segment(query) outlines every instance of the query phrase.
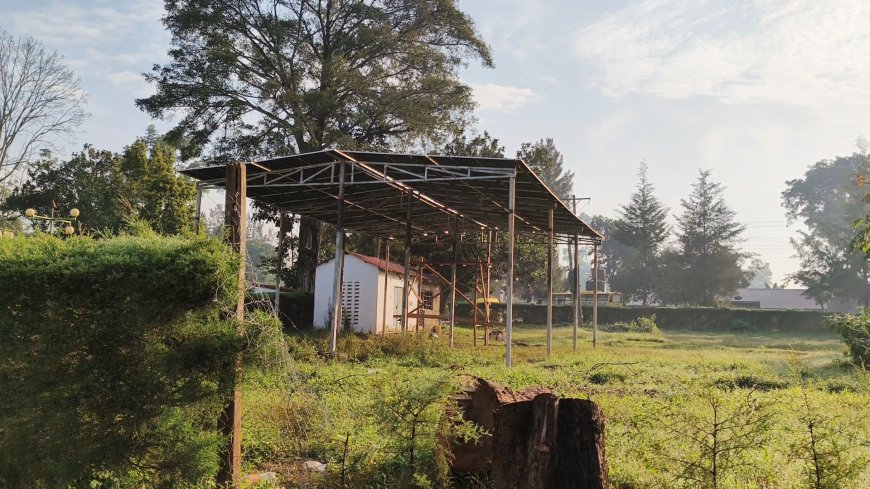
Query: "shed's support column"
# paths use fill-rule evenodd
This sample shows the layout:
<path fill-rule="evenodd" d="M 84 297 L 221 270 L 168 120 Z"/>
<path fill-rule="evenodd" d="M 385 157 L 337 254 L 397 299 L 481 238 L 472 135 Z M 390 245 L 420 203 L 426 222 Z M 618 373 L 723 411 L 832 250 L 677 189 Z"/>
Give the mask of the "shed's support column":
<path fill-rule="evenodd" d="M 491 288 L 492 248 L 493 230 L 487 230 L 487 245 L 486 268 L 485 285 L 484 289 L 485 299 L 485 314 L 484 337 L 484 345 L 488 345 L 489 333 L 489 328 L 492 321 L 491 306 L 490 302 L 491 294 Z"/>
<path fill-rule="evenodd" d="M 337 338 L 342 322 L 342 284 L 344 260 L 344 237 L 343 220 L 345 185 L 345 163 L 339 160 L 339 188 L 337 209 L 335 257 L 334 279 L 333 286 L 332 322 L 329 346 L 329 350 L 331 354 L 335 354 L 337 350 Z"/>
<path fill-rule="evenodd" d="M 404 266 L 402 308 L 402 329 L 403 333 L 407 333 L 409 304 L 409 297 L 410 287 L 409 280 L 411 256 L 411 219 L 412 205 L 411 193 L 407 193 L 406 227 L 404 253 Z"/>
<path fill-rule="evenodd" d="M 201 184 L 197 182 L 196 187 L 195 210 L 196 213 L 194 234 L 199 235 L 201 227 L 202 201 L 202 197 L 203 189 Z"/>
<path fill-rule="evenodd" d="M 387 325 L 387 305 L 388 303 L 387 298 L 389 277 L 390 259 L 390 240 L 381 238 L 386 243 L 385 256 L 384 279 L 383 295 L 382 336 L 386 335 Z"/>
<path fill-rule="evenodd" d="M 285 213 L 280 210 L 278 225 L 278 245 L 277 250 L 275 300 L 275 313 L 276 317 L 280 318 L 280 290 L 282 275 L 284 249 L 285 235 Z"/>
<path fill-rule="evenodd" d="M 554 209 L 550 208 L 549 212 L 548 229 L 547 269 L 547 316 L 546 343 L 547 357 L 551 357 L 552 351 L 553 308 L 553 268 L 554 262 L 553 258 L 554 236 Z"/>
<path fill-rule="evenodd" d="M 509 183 L 508 214 L 507 247 L 507 277 L 508 283 L 506 299 L 505 362 L 507 367 L 510 367 L 512 362 L 512 342 L 513 308 L 514 284 L 514 252 L 515 218 L 515 177 L 511 177 Z"/>
<path fill-rule="evenodd" d="M 225 184 L 226 188 L 225 207 L 225 227 L 230 228 L 227 237 L 230 245 L 239 255 L 237 302 L 234 317 L 236 321 L 237 332 L 241 334 L 244 319 L 246 278 L 245 270 L 246 260 L 246 166 L 242 164 L 229 164 L 227 168 Z M 241 379 L 241 354 L 236 354 L 233 360 L 233 392 L 218 421 L 218 428 L 227 441 L 220 458 L 217 479 L 218 486 L 240 488 L 241 484 L 241 392 L 239 383 Z"/>
<path fill-rule="evenodd" d="M 573 239 L 573 321 L 573 351 L 576 352 L 577 348 L 577 337 L 580 314 L 580 297 L 579 260 L 579 251 L 578 234 L 575 232 Z"/>
<path fill-rule="evenodd" d="M 593 347 L 597 346 L 598 304 L 598 287 L 599 249 L 599 244 L 596 243 L 593 248 L 593 267 L 594 265 L 593 274 L 593 287 L 594 291 L 593 296 L 594 300 L 593 305 L 593 318 L 592 341 Z"/>
<path fill-rule="evenodd" d="M 449 341 L 449 347 L 453 348 L 454 344 L 455 311 L 456 299 L 457 268 L 458 254 L 458 244 L 460 237 L 459 233 L 458 220 L 457 220 L 454 228 L 453 259 L 451 269 L 451 284 L 450 307 Z"/>

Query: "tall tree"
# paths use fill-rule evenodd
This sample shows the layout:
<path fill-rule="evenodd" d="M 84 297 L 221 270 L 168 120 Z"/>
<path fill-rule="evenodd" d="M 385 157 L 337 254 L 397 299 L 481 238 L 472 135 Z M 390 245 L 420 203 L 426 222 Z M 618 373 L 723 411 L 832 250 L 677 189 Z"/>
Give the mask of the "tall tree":
<path fill-rule="evenodd" d="M 636 190 L 628 204 L 621 207 L 618 219 L 614 222 L 612 238 L 626 246 L 627 250 L 623 265 L 616 273 L 610 273 L 613 287 L 623 292 L 627 298 L 641 302 L 644 306 L 656 300 L 656 290 L 660 281 L 662 270 L 660 256 L 663 245 L 670 232 L 667 222 L 668 210 L 654 194 L 654 185 L 648 181 L 648 168 L 646 162 L 641 162 L 638 174 L 639 180 Z"/>
<path fill-rule="evenodd" d="M 523 159 L 531 168 L 556 195 L 563 199 L 569 198 L 573 192 L 573 172 L 563 168 L 563 154 L 556 148 L 553 138 L 546 138 L 533 143 L 523 143 L 517 154 L 517 158 Z"/>
<path fill-rule="evenodd" d="M 138 139 L 121 154 L 86 146 L 67 161 L 60 161 L 47 152 L 29 169 L 26 181 L 16 189 L 3 205 L 3 209 L 20 212 L 26 208 L 33 208 L 45 216 L 55 205 L 63 213 L 74 207 L 81 211 L 79 219 L 86 230 L 114 233 L 123 228 L 128 217 L 135 216 L 148 222 L 154 230 L 164 234 L 177 234 L 189 230 L 195 214 L 193 203 L 196 188 L 187 178 L 175 174 L 173 165 L 175 149 L 159 140 L 149 149 L 144 139 Z"/>
<path fill-rule="evenodd" d="M 173 37 L 169 64 L 155 67 L 147 79 L 156 86 L 157 93 L 136 103 L 154 117 L 164 117 L 179 109 L 184 113 L 171 135 L 188 143 L 183 148 L 184 157 L 199 155 L 209 142 L 213 145 L 212 159 L 248 158 L 317 150 L 336 145 L 354 149 L 385 149 L 419 139 L 436 139 L 462 126 L 474 104 L 470 88 L 460 81 L 457 70 L 473 57 L 488 67 L 493 66 L 489 48 L 476 33 L 473 21 L 450 0 L 327 0 L 312 2 L 305 0 L 166 0 L 164 22 Z M 307 289 L 313 288 L 313 272 L 319 249 L 317 222 L 305 219 L 300 224 L 300 264 L 307 272 L 301 283 Z"/>
<path fill-rule="evenodd" d="M 49 148 L 57 138 L 69 134 L 86 118 L 85 105 L 85 96 L 74 73 L 64 62 L 63 57 L 55 52 L 47 51 L 42 44 L 30 37 L 14 38 L 0 28 L 0 183 L 8 179 L 37 157 L 41 150 Z"/>
<path fill-rule="evenodd" d="M 781 194 L 788 219 L 802 221 L 808 230 L 800 233 L 800 238 L 792 241 L 800 259 L 800 269 L 790 277 L 808 287 L 807 294 L 821 304 L 826 304 L 836 299 L 853 306 L 870 307 L 870 264 L 860 250 L 849 247 L 854 235 L 853 223 L 870 213 L 870 205 L 863 200 L 867 192 L 867 179 L 870 174 L 870 157 L 863 152 L 857 152 L 849 156 L 820 161 L 810 166 L 802 178 L 786 181 L 787 189 Z"/>
<path fill-rule="evenodd" d="M 701 170 L 698 178 L 688 199 L 681 200 L 683 211 L 681 215 L 676 217 L 678 227 L 676 248 L 664 252 L 662 260 L 665 268 L 661 298 L 666 303 L 683 303 L 705 305 L 714 305 L 717 301 L 731 296 L 740 287 L 748 283 L 747 277 L 741 266 L 746 255 L 736 250 L 735 244 L 746 227 L 735 221 L 736 213 L 726 205 L 723 194 L 724 188 L 720 183 L 711 181 L 711 170 Z"/>
<path fill-rule="evenodd" d="M 778 285 L 773 280 L 773 275 L 769 263 L 765 262 L 755 256 L 750 261 L 749 267 L 747 269 L 747 274 L 750 279 L 749 288 L 771 288 L 771 286 Z"/>

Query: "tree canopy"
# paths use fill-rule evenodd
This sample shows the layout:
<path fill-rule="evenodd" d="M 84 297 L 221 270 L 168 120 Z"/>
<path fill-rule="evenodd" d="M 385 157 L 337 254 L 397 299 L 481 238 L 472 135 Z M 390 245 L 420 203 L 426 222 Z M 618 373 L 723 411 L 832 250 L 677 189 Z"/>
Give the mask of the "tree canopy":
<path fill-rule="evenodd" d="M 150 144 L 140 137 L 120 154 L 86 145 L 81 152 L 74 153 L 68 161 L 61 161 L 47 152 L 29 169 L 27 179 L 3 204 L 3 209 L 22 211 L 27 208 L 33 208 L 43 215 L 50 214 L 53 208 L 64 214 L 72 208 L 78 208 L 81 213 L 79 219 L 85 230 L 114 233 L 124 227 L 126 218 L 134 217 L 144 220 L 156 231 L 162 234 L 178 234 L 189 230 L 194 218 L 195 186 L 184 177 L 175 174 L 175 149 L 159 139 L 152 140 Z"/>
<path fill-rule="evenodd" d="M 290 0 L 285 2 L 261 0 L 167 0 L 164 22 L 173 39 L 168 64 L 155 66 L 148 78 L 158 93 L 137 101 L 139 107 L 158 118 L 182 109 L 184 114 L 171 134 L 186 141 L 185 156 L 197 155 L 207 143 L 216 143 L 215 157 L 257 156 L 312 151 L 335 145 L 351 148 L 384 149 L 420 138 L 433 138 L 459 128 L 474 105 L 470 88 L 460 81 L 457 70 L 471 59 L 479 59 L 484 66 L 493 66 L 489 48 L 477 35 L 473 21 L 449 0 L 427 0 L 420 2 L 385 0 L 321 1 Z"/>
<path fill-rule="evenodd" d="M 802 178 L 789 180 L 782 197 L 787 216 L 791 221 L 800 220 L 807 228 L 793 243 L 800 259 L 800 269 L 792 275 L 793 279 L 805 285 L 808 289 L 807 294 L 823 305 L 837 299 L 852 305 L 870 306 L 870 268 L 863 253 L 849 246 L 855 234 L 853 223 L 870 213 L 870 205 L 863 200 L 867 193 L 866 176 L 870 174 L 870 156 L 857 151 L 849 156 L 820 161 L 810 166 Z"/>
<path fill-rule="evenodd" d="M 523 159 L 531 168 L 558 197 L 565 199 L 571 197 L 573 190 L 573 172 L 563 168 L 563 154 L 556 148 L 553 138 L 546 138 L 533 143 L 523 143 L 521 147 L 517 152 L 517 158 Z"/>
<path fill-rule="evenodd" d="M 666 251 L 662 259 L 666 272 L 662 281 L 661 299 L 667 303 L 713 305 L 719 300 L 731 297 L 738 288 L 748 283 L 746 273 L 740 268 L 745 256 L 734 247 L 745 227 L 735 221 L 736 214 L 725 202 L 723 193 L 724 187 L 719 183 L 711 181 L 711 170 L 701 170 L 688 198 L 681 200 L 682 212 L 677 218 L 677 247 Z"/>
<path fill-rule="evenodd" d="M 25 36 L 15 39 L 0 28 L 0 184 L 24 168 L 37 158 L 41 151 L 50 147 L 57 138 L 67 135 L 87 117 L 85 109 L 85 95 L 75 74 L 64 62 L 63 57 L 57 53 L 46 50 L 42 44 L 33 38 Z"/>
<path fill-rule="evenodd" d="M 645 305 L 656 300 L 656 289 L 661 278 L 661 250 L 670 231 L 667 221 L 668 210 L 654 194 L 654 185 L 647 179 L 648 168 L 645 162 L 641 162 L 638 174 L 639 180 L 636 190 L 629 203 L 621 207 L 618 218 L 613 222 L 611 238 L 621 243 L 627 248 L 622 259 L 622 266 L 611 274 L 613 287 L 625 293 L 628 298 L 639 301 Z"/>

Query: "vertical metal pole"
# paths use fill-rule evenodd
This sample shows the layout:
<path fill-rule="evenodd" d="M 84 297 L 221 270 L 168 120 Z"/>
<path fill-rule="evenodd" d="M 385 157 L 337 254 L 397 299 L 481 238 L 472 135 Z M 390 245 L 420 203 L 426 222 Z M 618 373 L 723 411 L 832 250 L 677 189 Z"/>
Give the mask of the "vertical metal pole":
<path fill-rule="evenodd" d="M 277 251 L 276 274 L 275 301 L 275 309 L 276 317 L 280 317 L 280 308 L 281 284 L 284 254 L 285 229 L 285 214 L 283 211 L 279 211 L 278 232 L 278 244 Z"/>
<path fill-rule="evenodd" d="M 505 362 L 507 367 L 510 367 L 512 362 L 512 337 L 513 315 L 514 277 L 514 255 L 515 213 L 515 177 L 511 177 L 509 183 L 508 212 L 507 251 L 507 275 L 508 285 L 506 297 L 506 325 L 505 338 L 506 342 L 505 351 Z"/>
<path fill-rule="evenodd" d="M 456 299 L 457 270 L 458 254 L 458 244 L 460 237 L 459 233 L 458 220 L 457 218 L 454 228 L 453 259 L 451 269 L 451 286 L 450 309 L 449 340 L 449 347 L 453 348 L 454 344 L 455 311 Z"/>
<path fill-rule="evenodd" d="M 337 351 L 337 341 L 338 335 L 342 322 L 342 284 L 344 260 L 344 236 L 343 221 L 344 205 L 345 183 L 345 164 L 343 160 L 336 163 L 339 167 L 339 182 L 337 212 L 334 270 L 332 317 L 332 321 L 329 344 L 329 352 L 334 355 Z"/>
<path fill-rule="evenodd" d="M 418 275 L 417 280 L 418 280 L 417 289 L 417 318 L 415 326 L 415 332 L 419 332 L 421 329 L 425 331 L 425 323 L 423 293 L 423 265 L 422 258 L 418 258 L 418 264 L 417 271 Z"/>
<path fill-rule="evenodd" d="M 404 271 L 403 284 L 402 311 L 402 329 L 403 333 L 407 332 L 408 321 L 409 299 L 410 286 L 409 281 L 411 254 L 411 233 L 412 231 L 411 224 L 412 200 L 410 192 L 407 196 L 406 228 L 404 254 L 404 263 L 405 267 Z"/>
<path fill-rule="evenodd" d="M 478 294 L 478 285 L 480 274 L 480 267 L 478 261 L 478 266 L 475 275 L 474 290 L 472 300 L 473 298 L 473 313 L 472 317 L 473 321 L 473 346 L 476 346 L 478 337 L 477 336 L 478 332 L 477 328 L 478 324 L 478 309 L 477 304 L 479 295 Z"/>
<path fill-rule="evenodd" d="M 202 194 L 203 190 L 201 185 L 197 183 L 196 188 L 195 213 L 196 211 L 194 234 L 198 235 L 200 233 L 201 225 L 201 214 Z"/>
<path fill-rule="evenodd" d="M 553 319 L 553 278 L 554 272 L 553 268 L 554 264 L 553 256 L 554 240 L 554 208 L 549 208 L 547 255 L 547 312 L 546 341 L 547 357 L 552 356 L 552 341 Z"/>
<path fill-rule="evenodd" d="M 488 345 L 489 333 L 489 328 L 492 321 L 491 306 L 490 302 L 491 296 L 491 270 L 492 242 L 493 234 L 492 230 L 487 230 L 487 246 L 486 269 L 486 274 L 484 291 L 486 299 L 485 300 L 485 319 L 486 323 L 484 326 L 484 345 Z"/>
<path fill-rule="evenodd" d="M 239 255 L 237 302 L 234 316 L 237 324 L 237 332 L 241 334 L 244 319 L 245 305 L 246 275 L 245 271 L 246 259 L 246 166 L 242 164 L 232 164 L 227 166 L 225 184 L 226 188 L 225 207 L 225 226 L 229 228 L 227 236 L 230 245 Z M 221 487 L 241 487 L 241 387 L 240 389 L 242 359 L 239 353 L 233 359 L 233 392 L 218 421 L 218 428 L 228 442 L 220 458 L 217 476 L 217 484 Z"/>
<path fill-rule="evenodd" d="M 383 312 L 382 319 L 383 323 L 382 330 L 382 336 L 386 335 L 387 323 L 387 309 L 388 303 L 387 298 L 389 277 L 390 259 L 390 244 L 389 239 L 385 239 L 384 241 L 386 245 L 385 254 L 384 280 L 383 295 Z"/>
<path fill-rule="evenodd" d="M 597 346 L 598 297 L 598 278 L 599 258 L 598 254 L 599 244 L 594 244 L 593 251 L 594 256 L 593 261 L 593 287 L 594 291 L 593 296 L 594 300 L 593 305 L 593 318 L 592 341 L 593 347 Z"/>
<path fill-rule="evenodd" d="M 579 245 L 578 240 L 579 236 L 576 232 L 574 235 L 573 250 L 573 318 L 573 333 L 572 337 L 573 341 L 573 352 L 577 352 L 577 339 L 580 314 L 580 300 L 581 302 L 579 271 Z"/>
<path fill-rule="evenodd" d="M 572 263 L 573 267 L 573 316 L 572 351 L 576 353 L 577 349 L 577 340 L 578 328 L 580 320 L 580 299 L 579 258 L 579 235 L 575 232 L 573 238 L 573 259 Z M 575 217 L 577 212 L 576 203 L 576 198 L 572 195 L 572 209 Z"/>

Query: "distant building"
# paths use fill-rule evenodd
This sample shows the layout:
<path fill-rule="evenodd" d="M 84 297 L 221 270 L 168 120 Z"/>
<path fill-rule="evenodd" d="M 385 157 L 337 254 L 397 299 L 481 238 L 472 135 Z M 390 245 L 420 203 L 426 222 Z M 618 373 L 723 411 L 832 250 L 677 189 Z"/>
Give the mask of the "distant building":
<path fill-rule="evenodd" d="M 805 295 L 807 289 L 742 288 L 738 292 L 731 301 L 731 305 L 735 307 L 741 307 L 767 309 L 785 309 L 816 310 L 825 309 L 822 305 L 816 303 L 814 299 Z"/>
<path fill-rule="evenodd" d="M 404 266 L 393 262 L 387 263 L 381 259 L 356 253 L 346 253 L 345 258 L 342 299 L 342 308 L 346 323 L 355 331 L 366 333 L 379 333 L 383 331 L 384 323 L 384 306 L 386 303 L 386 331 L 401 330 L 400 319 L 402 311 L 402 299 Z M 314 327 L 328 328 L 331 323 L 335 262 L 334 258 L 316 267 L 314 310 Z M 422 319 L 419 324 L 415 313 L 409 314 L 409 331 L 414 331 L 416 327 L 420 328 L 434 326 L 439 320 L 430 316 L 439 314 L 440 308 L 439 284 L 429 278 L 424 273 L 420 296 L 423 302 L 422 313 L 430 317 Z M 408 311 L 414 311 L 418 304 L 418 288 L 417 273 L 412 271 L 408 302 Z M 387 279 L 386 302 L 384 298 L 384 279 Z"/>

